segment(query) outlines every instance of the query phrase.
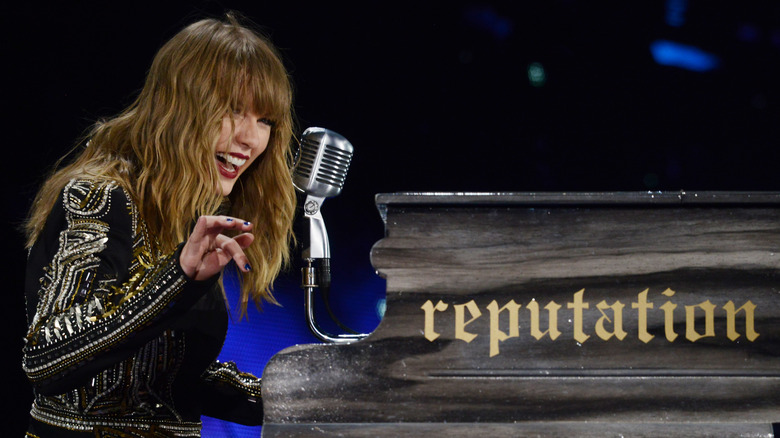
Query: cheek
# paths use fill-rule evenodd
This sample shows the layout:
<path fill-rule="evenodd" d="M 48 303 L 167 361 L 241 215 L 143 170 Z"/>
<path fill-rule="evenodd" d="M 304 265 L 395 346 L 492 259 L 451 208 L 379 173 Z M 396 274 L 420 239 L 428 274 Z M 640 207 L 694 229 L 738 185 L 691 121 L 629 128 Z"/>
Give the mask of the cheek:
<path fill-rule="evenodd" d="M 229 144 L 232 132 L 232 126 L 230 120 L 226 116 L 223 120 L 222 125 L 217 143 L 217 148 L 220 150 L 225 150 L 224 146 Z"/>
<path fill-rule="evenodd" d="M 262 133 L 261 140 L 259 144 L 257 156 L 262 154 L 268 149 L 270 142 L 270 130 Z"/>

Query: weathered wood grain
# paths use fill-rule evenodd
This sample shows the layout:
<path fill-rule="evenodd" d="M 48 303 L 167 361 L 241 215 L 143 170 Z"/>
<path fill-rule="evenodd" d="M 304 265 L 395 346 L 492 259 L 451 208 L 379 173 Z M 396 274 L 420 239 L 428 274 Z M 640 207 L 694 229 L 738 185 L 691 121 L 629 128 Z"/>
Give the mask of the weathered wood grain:
<path fill-rule="evenodd" d="M 378 200 L 387 235 L 372 249 L 372 263 L 387 280 L 387 313 L 371 337 L 351 345 L 303 345 L 283 351 L 272 359 L 264 372 L 265 436 L 464 436 L 489 429 L 492 436 L 771 436 L 771 423 L 780 421 L 780 195 L 763 193 L 615 194 L 379 195 Z M 538 327 L 542 333 L 551 326 L 546 304 L 558 305 L 556 330 L 540 336 L 532 330 L 532 306 L 538 305 Z M 510 329 L 510 310 L 500 308 L 510 302 L 516 304 L 516 323 Z M 441 301 L 443 310 L 430 312 Z"/>
<path fill-rule="evenodd" d="M 644 424 L 608 423 L 574 423 L 560 422 L 546 423 L 526 422 L 513 424 L 457 423 L 453 424 L 429 423 L 379 423 L 357 424 L 297 424 L 264 430 L 263 436 L 271 438 L 334 437 L 352 438 L 357 437 L 378 437 L 389 436 L 403 438 L 423 436 L 427 438 L 472 438 L 476 436 L 485 437 L 538 437 L 621 438 L 629 437 L 636 438 L 678 437 L 695 438 L 733 437 L 737 436 L 747 438 L 770 438 L 774 436 L 771 428 L 766 425 L 747 425 L 743 423 L 732 424 L 722 423 L 705 427 L 699 424 L 685 423 L 648 423 Z"/>

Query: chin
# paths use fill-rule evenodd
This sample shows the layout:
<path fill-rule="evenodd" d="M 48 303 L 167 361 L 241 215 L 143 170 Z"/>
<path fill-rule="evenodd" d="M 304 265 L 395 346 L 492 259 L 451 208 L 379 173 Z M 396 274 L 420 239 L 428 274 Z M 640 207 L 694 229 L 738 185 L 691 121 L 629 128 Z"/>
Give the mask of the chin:
<path fill-rule="evenodd" d="M 231 182 L 227 182 L 221 181 L 220 186 L 221 192 L 223 197 L 227 197 L 232 191 L 234 184 Z"/>

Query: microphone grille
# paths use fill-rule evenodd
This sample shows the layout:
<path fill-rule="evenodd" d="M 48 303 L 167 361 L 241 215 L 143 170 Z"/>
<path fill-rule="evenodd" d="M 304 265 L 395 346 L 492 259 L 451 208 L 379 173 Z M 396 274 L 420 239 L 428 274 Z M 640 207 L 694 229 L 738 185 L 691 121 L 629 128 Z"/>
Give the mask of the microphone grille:
<path fill-rule="evenodd" d="M 312 195 L 325 198 L 338 195 L 343 187 L 347 171 L 352 158 L 354 148 L 348 140 L 339 134 L 323 128 L 308 128 L 303 134 L 293 170 L 293 182 L 297 189 Z"/>
<path fill-rule="evenodd" d="M 301 141 L 300 149 L 296 158 L 295 170 L 295 174 L 308 179 L 311 175 L 316 161 L 318 148 L 318 142 L 313 141 L 309 138 L 303 137 Z"/>
<path fill-rule="evenodd" d="M 320 163 L 320 170 L 316 175 L 316 180 L 324 184 L 330 184 L 336 186 L 340 189 L 343 187 L 347 171 L 351 161 L 352 156 L 352 152 L 341 150 L 326 144 Z"/>

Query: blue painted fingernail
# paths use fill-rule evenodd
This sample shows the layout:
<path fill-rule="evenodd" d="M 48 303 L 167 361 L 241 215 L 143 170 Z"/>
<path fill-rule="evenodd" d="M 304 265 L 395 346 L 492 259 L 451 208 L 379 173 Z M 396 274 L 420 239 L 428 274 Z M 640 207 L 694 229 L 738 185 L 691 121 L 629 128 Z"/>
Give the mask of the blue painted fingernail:
<path fill-rule="evenodd" d="M 250 222 L 246 221 L 245 223 L 244 221 L 244 225 L 248 225 L 246 226 L 250 225 Z"/>
<path fill-rule="evenodd" d="M 226 219 L 228 222 L 232 222 L 234 220 L 232 218 L 228 218 Z"/>
<path fill-rule="evenodd" d="M 248 263 L 246 264 L 245 264 L 244 268 L 246 269 L 244 270 L 251 271 L 251 267 Z"/>

